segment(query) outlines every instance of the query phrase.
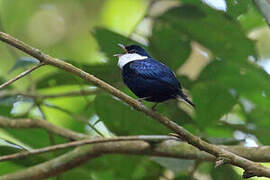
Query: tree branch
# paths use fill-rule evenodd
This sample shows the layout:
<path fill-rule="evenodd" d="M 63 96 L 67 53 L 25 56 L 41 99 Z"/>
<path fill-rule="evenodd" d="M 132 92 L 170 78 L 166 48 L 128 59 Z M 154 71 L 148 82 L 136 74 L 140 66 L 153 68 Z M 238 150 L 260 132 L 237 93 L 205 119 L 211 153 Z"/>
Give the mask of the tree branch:
<path fill-rule="evenodd" d="M 98 144 L 103 143 L 124 141 L 129 144 L 132 141 L 139 141 L 138 147 L 142 143 L 146 142 L 153 146 L 149 152 L 145 153 L 145 152 L 139 155 L 152 155 L 166 157 L 171 157 L 185 159 L 204 161 L 214 161 L 217 159 L 210 154 L 201 151 L 194 147 L 171 136 L 155 135 L 140 135 L 138 136 L 127 136 L 108 138 L 96 138 L 80 140 L 62 144 L 60 144 L 43 148 L 31 150 L 3 156 L 0 156 L 0 162 L 3 161 L 19 159 L 24 158 L 31 155 L 36 155 L 49 152 L 63 149 L 67 148 L 80 146 L 88 144 Z M 270 158 L 268 155 L 270 152 L 270 146 L 254 147 L 232 146 L 220 146 L 223 148 L 233 153 L 246 158 L 253 161 L 258 162 L 270 162 Z M 113 151 L 109 153 L 114 153 Z"/>
<path fill-rule="evenodd" d="M 9 174 L 0 177 L 1 180 L 6 180 L 13 179 L 11 180 L 36 179 L 47 178 L 58 174 L 64 171 L 80 165 L 88 160 L 104 154 L 125 154 L 144 155 L 164 157 L 171 157 L 185 159 L 190 159 L 208 161 L 216 161 L 216 158 L 212 155 L 202 151 L 184 142 L 180 142 L 175 140 L 165 140 L 173 137 L 163 136 L 131 136 L 129 137 L 120 137 L 104 139 L 86 140 L 76 141 L 71 143 L 63 144 L 21 153 L 21 155 L 16 155 L 18 157 L 11 157 L 15 155 L 10 155 L 10 159 L 21 158 L 25 157 L 29 153 L 28 155 L 33 154 L 37 154 L 47 152 L 51 150 L 56 150 L 64 148 L 71 147 L 78 145 L 83 145 L 71 151 L 56 158 L 30 168 Z M 268 155 L 270 150 L 269 146 L 254 148 L 248 148 L 241 146 L 222 146 L 232 152 L 243 155 L 244 157 L 249 158 L 255 161 L 269 161 L 270 159 Z M 85 145 L 83 144 L 94 143 L 90 145 Z M 161 140 L 163 142 L 156 143 Z"/>
<path fill-rule="evenodd" d="M 202 140 L 198 137 L 193 135 L 182 127 L 171 121 L 168 117 L 160 115 L 159 113 L 150 110 L 139 103 L 139 102 L 115 88 L 92 75 L 81 70 L 70 64 L 60 60 L 52 57 L 43 53 L 39 50 L 32 47 L 23 42 L 18 40 L 11 36 L 5 33 L 0 32 L 0 40 L 10 45 L 19 49 L 33 57 L 37 58 L 41 62 L 57 67 L 77 76 L 94 85 L 101 88 L 125 102 L 135 109 L 144 113 L 148 116 L 156 120 L 176 133 L 185 141 L 201 150 L 209 153 L 215 156 L 218 160 L 223 159 L 229 160 L 228 164 L 229 163 L 236 166 L 243 168 L 245 171 L 243 177 L 245 178 L 253 176 L 261 176 L 270 177 L 270 169 L 246 159 L 232 153 L 224 149 L 214 145 L 208 143 Z"/>
<path fill-rule="evenodd" d="M 7 128 L 43 128 L 51 132 L 56 134 L 70 139 L 75 140 L 86 138 L 90 138 L 87 135 L 79 133 L 63 128 L 55 126 L 50 123 L 46 121 L 41 120 L 29 119 L 12 119 L 1 116 L 0 117 L 0 127 Z"/>
<path fill-rule="evenodd" d="M 0 84 L 0 89 L 1 89 L 13 83 L 23 77 L 35 70 L 44 65 L 45 65 L 45 64 L 41 62 L 42 63 L 40 63 L 25 71 L 20 74 L 12 79 L 6 82 L 1 85 Z"/>
<path fill-rule="evenodd" d="M 177 139 L 170 136 L 150 135 L 141 135 L 139 136 L 128 136 L 109 138 L 96 138 L 80 140 L 67 143 L 50 146 L 43 148 L 27 151 L 17 153 L 3 156 L 0 156 L 0 162 L 3 161 L 18 159 L 20 158 L 24 158 L 30 155 L 35 155 L 48 152 L 59 150 L 67 148 L 80 146 L 88 144 L 93 144 L 110 142 L 127 141 L 137 141 L 156 142 L 160 142 L 163 140 L 168 140 Z"/>
<path fill-rule="evenodd" d="M 270 1 L 268 0 L 253 0 L 253 1 L 263 16 L 269 27 L 270 27 Z"/>
<path fill-rule="evenodd" d="M 77 166 L 87 161 L 92 158 L 99 156 L 101 154 L 95 154 L 91 151 L 92 147 L 86 146 L 88 147 L 81 147 L 74 149 L 74 150 L 48 161 L 32 167 L 28 168 L 24 170 L 18 171 L 14 173 L 8 174 L 0 177 L 1 180 L 30 180 L 28 179 L 34 180 L 38 180 L 53 176 L 72 168 Z"/>

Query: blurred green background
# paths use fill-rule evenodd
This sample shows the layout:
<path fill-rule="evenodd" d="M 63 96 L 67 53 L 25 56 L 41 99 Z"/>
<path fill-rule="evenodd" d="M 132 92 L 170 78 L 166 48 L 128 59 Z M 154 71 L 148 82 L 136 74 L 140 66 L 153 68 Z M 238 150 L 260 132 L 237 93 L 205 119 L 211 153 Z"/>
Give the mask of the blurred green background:
<path fill-rule="evenodd" d="M 0 0 L 0 29 L 56 58 L 69 62 L 120 89 L 131 96 L 136 97 L 123 85 L 117 63 L 117 59 L 111 55 L 122 52 L 117 43 L 142 45 L 155 57 L 175 71 L 185 90 L 197 106 L 196 112 L 185 104 L 169 101 L 158 106 L 158 112 L 166 115 L 193 133 L 217 144 L 253 146 L 270 145 L 270 125 L 270 75 L 270 31 L 262 16 L 251 0 L 154 0 L 38 0 Z M 99 135 L 91 126 L 107 137 L 117 135 L 168 134 L 170 131 L 144 115 L 135 111 L 117 99 L 102 91 L 90 96 L 63 97 L 50 99 L 34 98 L 14 94 L 26 93 L 33 94 L 56 94 L 74 91 L 94 89 L 91 85 L 61 70 L 47 66 L 41 68 L 5 89 L 0 91 L 0 115 L 10 117 L 19 117 L 44 118 L 41 113 L 53 124 L 91 135 Z M 228 167 L 215 169 L 211 163 L 198 163 L 193 161 L 165 158 L 132 157 L 111 155 L 102 157 L 62 174 L 61 179 L 91 179 L 95 180 L 126 179 L 190 179 L 194 178 L 219 179 L 240 179 L 240 169 Z M 7 142 L 29 149 L 50 146 L 50 138 L 45 130 L 29 129 L 0 129 L 0 155 L 21 151 Z M 0 47 L 0 83 L 5 82 L 36 63 L 36 60 L 2 43 Z M 26 159 L 0 163 L 0 175 L 23 169 L 53 158 L 53 153 Z M 65 139 L 55 136 L 55 143 L 64 143 Z M 190 174 L 190 170 L 197 167 L 193 178 Z M 152 103 L 144 103 L 150 107 Z"/>

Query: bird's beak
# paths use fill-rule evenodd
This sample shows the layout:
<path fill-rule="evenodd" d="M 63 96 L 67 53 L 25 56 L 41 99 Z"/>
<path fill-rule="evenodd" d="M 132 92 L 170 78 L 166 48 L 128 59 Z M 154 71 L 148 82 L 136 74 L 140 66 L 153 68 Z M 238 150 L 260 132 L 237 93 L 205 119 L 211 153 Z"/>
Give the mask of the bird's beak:
<path fill-rule="evenodd" d="M 120 46 L 124 51 L 124 53 L 125 54 L 128 53 L 128 52 L 124 45 L 119 43 L 118 46 Z M 122 55 L 123 55 L 123 54 L 116 54 L 112 56 L 118 57 Z"/>

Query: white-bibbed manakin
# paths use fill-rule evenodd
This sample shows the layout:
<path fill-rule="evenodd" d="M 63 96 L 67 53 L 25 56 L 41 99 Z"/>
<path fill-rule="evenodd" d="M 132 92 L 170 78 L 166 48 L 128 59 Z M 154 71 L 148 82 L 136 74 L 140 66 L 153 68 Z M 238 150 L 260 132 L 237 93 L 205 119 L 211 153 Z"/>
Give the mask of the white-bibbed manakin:
<path fill-rule="evenodd" d="M 196 106 L 187 98 L 187 96 L 183 93 L 181 85 L 175 75 L 169 67 L 151 57 L 143 48 L 137 45 L 133 45 L 125 46 L 121 44 L 117 44 L 124 50 L 124 54 L 119 54 L 113 55 L 119 58 L 118 65 L 122 71 L 122 77 L 124 82 L 137 97 L 138 95 L 140 103 L 143 100 L 157 103 L 151 108 L 154 110 L 157 104 L 164 101 L 171 99 L 175 99 L 184 101 L 190 105 L 194 107 Z"/>

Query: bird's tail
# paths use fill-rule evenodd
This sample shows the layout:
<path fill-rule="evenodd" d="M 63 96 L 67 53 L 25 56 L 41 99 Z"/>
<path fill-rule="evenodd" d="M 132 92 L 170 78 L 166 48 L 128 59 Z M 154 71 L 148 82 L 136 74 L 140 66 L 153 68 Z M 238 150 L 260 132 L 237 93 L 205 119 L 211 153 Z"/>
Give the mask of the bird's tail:
<path fill-rule="evenodd" d="M 186 95 L 182 93 L 180 94 L 175 98 L 179 101 L 183 101 L 190 105 L 194 108 L 196 107 L 194 103 L 188 99 Z"/>

